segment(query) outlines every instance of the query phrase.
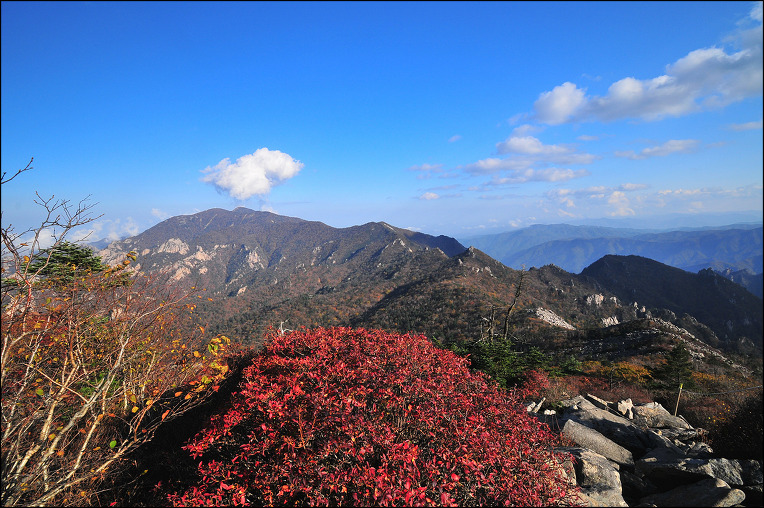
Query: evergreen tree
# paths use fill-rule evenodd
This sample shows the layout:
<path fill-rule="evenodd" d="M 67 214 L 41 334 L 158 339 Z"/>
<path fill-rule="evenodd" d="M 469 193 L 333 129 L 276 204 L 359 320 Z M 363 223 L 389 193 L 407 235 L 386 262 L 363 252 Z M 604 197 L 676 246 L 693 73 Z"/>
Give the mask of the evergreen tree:
<path fill-rule="evenodd" d="M 693 386 L 691 377 L 694 370 L 690 353 L 683 344 L 678 344 L 670 351 L 666 357 L 666 363 L 662 365 L 653 371 L 652 377 L 657 380 L 664 386 L 672 389 L 678 387 L 680 383 L 687 387 Z"/>
<path fill-rule="evenodd" d="M 64 284 L 72 281 L 76 275 L 88 272 L 100 272 L 108 268 L 90 248 L 70 242 L 65 241 L 51 249 L 46 249 L 40 252 L 33 260 L 29 266 L 29 272 L 35 272 L 39 270 L 39 274 L 58 283 Z"/>

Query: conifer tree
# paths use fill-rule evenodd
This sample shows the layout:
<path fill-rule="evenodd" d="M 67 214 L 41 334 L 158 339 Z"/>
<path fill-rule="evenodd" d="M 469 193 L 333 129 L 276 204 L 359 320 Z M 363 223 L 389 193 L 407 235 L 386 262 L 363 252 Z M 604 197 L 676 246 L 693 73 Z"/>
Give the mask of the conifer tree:
<path fill-rule="evenodd" d="M 88 272 L 98 273 L 108 268 L 90 248 L 67 241 L 64 241 L 50 249 L 46 249 L 40 252 L 31 263 L 29 268 L 35 272 L 39 270 L 39 274 L 60 283 L 70 282 L 76 274 L 80 274 Z"/>
<path fill-rule="evenodd" d="M 678 344 L 667 354 L 665 363 L 653 371 L 652 377 L 660 381 L 666 388 L 674 388 L 683 383 L 687 388 L 692 385 L 692 380 L 691 376 L 694 371 L 690 353 L 683 344 Z"/>

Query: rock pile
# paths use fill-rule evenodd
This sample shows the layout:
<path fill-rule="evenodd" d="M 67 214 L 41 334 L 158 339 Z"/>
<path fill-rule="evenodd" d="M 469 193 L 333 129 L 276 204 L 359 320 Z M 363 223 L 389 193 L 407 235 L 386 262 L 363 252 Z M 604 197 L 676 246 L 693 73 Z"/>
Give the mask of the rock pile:
<path fill-rule="evenodd" d="M 762 506 L 762 460 L 741 460 L 716 457 L 710 447 L 701 440 L 703 430 L 694 428 L 681 417 L 674 416 L 658 403 L 635 404 L 629 399 L 613 403 L 586 394 L 562 402 L 564 408 L 560 415 L 548 410 L 540 413 L 541 403 L 529 405 L 528 411 L 566 436 L 578 446 L 557 449 L 571 454 L 575 459 L 574 463 L 567 461 L 564 465 L 567 474 L 581 489 L 581 502 L 588 506 Z"/>

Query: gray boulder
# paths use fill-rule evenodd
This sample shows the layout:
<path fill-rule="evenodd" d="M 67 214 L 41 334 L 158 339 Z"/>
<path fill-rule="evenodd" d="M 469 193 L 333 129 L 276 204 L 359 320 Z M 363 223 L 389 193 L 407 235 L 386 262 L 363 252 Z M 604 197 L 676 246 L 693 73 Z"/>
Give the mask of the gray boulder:
<path fill-rule="evenodd" d="M 708 465 L 713 477 L 724 481 L 733 486 L 750 486 L 762 484 L 762 465 L 760 461 L 752 460 L 743 460 L 720 458 L 708 459 Z"/>
<path fill-rule="evenodd" d="M 691 427 L 682 417 L 674 416 L 670 413 L 657 402 L 653 402 L 645 404 L 636 405 L 632 408 L 635 423 L 652 428 L 664 428 L 691 429 Z"/>
<path fill-rule="evenodd" d="M 622 487 L 619 472 L 607 458 L 590 450 L 584 448 L 568 447 L 557 450 L 571 453 L 576 460 L 574 465 L 576 481 L 583 495 L 580 500 L 588 506 L 615 506 L 624 507 L 628 506 L 622 495 Z"/>
<path fill-rule="evenodd" d="M 573 420 L 569 420 L 565 422 L 562 431 L 563 435 L 569 438 L 582 447 L 588 448 L 620 465 L 633 466 L 634 462 L 631 452 L 594 430 Z"/>
<path fill-rule="evenodd" d="M 589 400 L 585 399 L 576 404 L 578 409 L 569 408 L 563 415 L 561 424 L 568 420 L 573 420 L 600 433 L 638 457 L 645 453 L 650 445 L 650 439 L 645 430 L 637 427 L 625 417 L 600 407 Z"/>
<path fill-rule="evenodd" d="M 695 483 L 680 486 L 666 492 L 653 494 L 640 499 L 640 506 L 677 507 L 730 507 L 743 502 L 745 495 L 741 490 L 732 488 L 723 480 L 708 478 Z"/>
<path fill-rule="evenodd" d="M 562 464 L 570 480 L 580 487 L 579 503 L 586 506 L 733 506 L 745 502 L 745 506 L 762 506 L 762 460 L 739 460 L 714 457 L 711 448 L 701 441 L 705 430 L 692 428 L 682 417 L 675 417 L 658 403 L 633 405 L 629 399 L 614 404 L 589 394 L 562 401 L 563 410 L 559 418 L 549 424 L 579 446 L 568 449 L 576 460 Z M 532 413 L 540 420 L 555 416 Z M 628 418 L 630 410 L 634 417 L 633 421 Z"/>

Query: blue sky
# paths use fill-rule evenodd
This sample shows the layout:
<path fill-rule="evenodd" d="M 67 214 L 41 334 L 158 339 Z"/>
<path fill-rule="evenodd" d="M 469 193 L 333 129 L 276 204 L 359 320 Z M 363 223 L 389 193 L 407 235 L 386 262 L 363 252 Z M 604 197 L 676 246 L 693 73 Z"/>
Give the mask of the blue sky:
<path fill-rule="evenodd" d="M 34 195 L 97 203 L 91 239 L 136 234 L 167 218 L 214 208 L 250 207 L 343 227 L 374 221 L 460 238 L 542 223 L 581 222 L 681 225 L 762 220 L 762 2 L 446 2 L 361 3 L 3 2 L 2 7 L 2 170 L 10 174 L 34 157 L 34 168 L 2 188 L 3 227 L 28 228 L 42 217 Z"/>

